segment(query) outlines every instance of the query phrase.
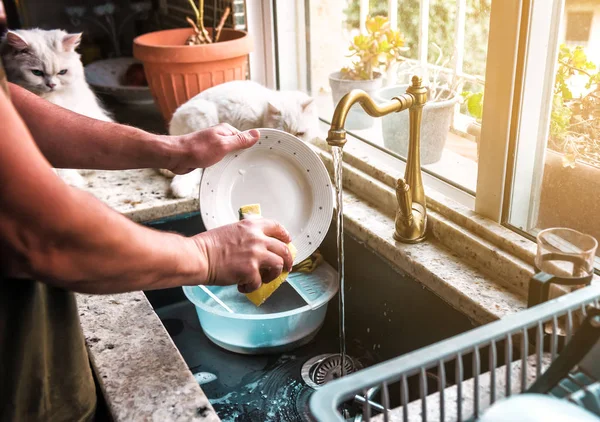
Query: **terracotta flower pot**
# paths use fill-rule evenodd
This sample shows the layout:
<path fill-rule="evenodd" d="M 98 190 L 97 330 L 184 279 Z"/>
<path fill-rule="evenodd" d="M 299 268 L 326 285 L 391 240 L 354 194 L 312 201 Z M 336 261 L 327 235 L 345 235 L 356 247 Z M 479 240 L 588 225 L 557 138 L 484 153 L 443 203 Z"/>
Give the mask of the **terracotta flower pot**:
<path fill-rule="evenodd" d="M 233 80 L 244 80 L 246 76 L 248 55 L 252 50 L 252 41 L 246 32 L 223 28 L 219 43 L 189 46 L 184 43 L 192 32 L 191 28 L 181 28 L 147 33 L 134 39 L 133 53 L 135 58 L 143 62 L 146 75 L 150 90 L 166 122 L 170 121 L 172 115 L 177 108 L 188 100 L 202 91 L 216 85 Z M 207 30 L 212 34 L 212 29 Z"/>

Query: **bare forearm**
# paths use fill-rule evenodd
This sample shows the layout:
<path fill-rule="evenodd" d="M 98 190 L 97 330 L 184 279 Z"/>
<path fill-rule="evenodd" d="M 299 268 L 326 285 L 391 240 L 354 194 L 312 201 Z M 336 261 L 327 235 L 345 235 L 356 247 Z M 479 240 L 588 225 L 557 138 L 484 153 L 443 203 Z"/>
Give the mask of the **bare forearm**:
<path fill-rule="evenodd" d="M 15 85 L 10 83 L 11 98 L 15 107 L 24 121 L 41 151 L 48 161 L 56 168 L 70 168 L 115 170 L 139 168 L 171 168 L 174 157 L 177 153 L 177 146 L 174 138 L 152 134 L 133 127 L 91 119 L 50 103 Z"/>
<path fill-rule="evenodd" d="M 0 142 L 0 239 L 0 274 L 6 276 L 29 276 L 69 290 L 92 293 L 111 293 L 145 289 L 162 288 L 201 282 L 207 278 L 206 255 L 193 239 L 173 234 L 161 233 L 136 224 L 110 209 L 92 196 L 66 185 L 54 174 L 33 142 L 30 134 L 14 110 L 0 92 Z"/>
<path fill-rule="evenodd" d="M 193 240 L 175 234 L 158 232 L 138 225 L 106 207 L 85 193 L 73 190 L 68 201 L 50 215 L 33 220 L 15 215 L 7 222 L 7 215 L 3 216 L 4 236 L 11 238 L 10 250 L 14 257 L 12 261 L 19 264 L 11 269 L 13 273 L 29 276 L 69 290 L 87 293 L 116 293 L 137 290 L 146 290 L 201 283 L 204 272 L 204 258 Z"/>

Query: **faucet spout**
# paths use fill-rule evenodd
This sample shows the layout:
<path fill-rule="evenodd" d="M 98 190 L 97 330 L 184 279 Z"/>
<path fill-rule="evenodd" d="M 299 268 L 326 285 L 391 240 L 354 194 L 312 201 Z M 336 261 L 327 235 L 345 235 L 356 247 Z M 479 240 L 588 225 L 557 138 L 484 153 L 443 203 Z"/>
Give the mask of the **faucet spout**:
<path fill-rule="evenodd" d="M 373 117 L 380 117 L 391 113 L 405 110 L 412 106 L 414 97 L 408 94 L 404 94 L 394 98 L 390 101 L 378 105 L 365 91 L 359 89 L 355 89 L 346 94 L 338 103 L 336 107 L 326 141 L 331 146 L 343 147 L 346 142 L 346 132 L 344 128 L 347 116 L 352 106 L 357 103 L 364 109 L 366 113 Z"/>

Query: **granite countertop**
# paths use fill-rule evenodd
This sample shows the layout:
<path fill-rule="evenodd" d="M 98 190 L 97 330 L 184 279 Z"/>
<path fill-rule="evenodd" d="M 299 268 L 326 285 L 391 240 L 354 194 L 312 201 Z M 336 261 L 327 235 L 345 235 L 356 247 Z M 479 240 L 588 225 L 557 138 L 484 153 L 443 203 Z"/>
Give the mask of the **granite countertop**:
<path fill-rule="evenodd" d="M 78 295 L 78 305 L 81 322 L 93 367 L 109 411 L 114 421 L 220 421 L 218 417 L 156 314 L 142 292 L 134 292 L 125 294 L 96 296 L 88 295 Z"/>
<path fill-rule="evenodd" d="M 198 211 L 198 198 L 172 198 L 169 188 L 170 180 L 153 169 L 141 169 L 139 170 L 113 171 L 95 171 L 85 177 L 88 182 L 87 191 L 112 208 L 136 222 L 145 222 L 174 215 Z"/>

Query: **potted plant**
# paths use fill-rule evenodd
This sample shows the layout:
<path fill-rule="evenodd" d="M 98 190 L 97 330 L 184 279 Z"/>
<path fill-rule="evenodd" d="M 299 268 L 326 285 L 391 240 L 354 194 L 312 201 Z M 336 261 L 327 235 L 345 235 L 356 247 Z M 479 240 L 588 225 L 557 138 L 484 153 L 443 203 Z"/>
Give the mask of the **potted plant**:
<path fill-rule="evenodd" d="M 597 221 L 596 213 L 600 206 L 598 191 L 600 173 L 600 72 L 595 64 L 588 60 L 584 48 L 579 46 L 572 48 L 561 44 L 558 55 L 558 66 L 554 85 L 548 142 L 544 163 L 544 169 L 537 223 L 539 227 L 548 227 L 556 225 L 573 228 L 600 238 L 600 225 Z"/>
<path fill-rule="evenodd" d="M 600 116 L 597 110 L 600 106 L 600 72 L 596 70 L 596 66 L 588 60 L 582 47 L 570 48 L 562 44 L 559 51 L 558 64 L 553 92 L 553 100 L 550 121 L 550 131 L 548 141 L 549 155 L 559 155 L 564 166 L 575 168 L 577 161 L 600 168 L 600 146 L 597 141 L 600 137 Z M 475 137 L 479 143 L 484 96 L 484 92 L 474 93 L 466 90 L 461 94 L 464 100 L 467 113 L 476 120 L 468 125 L 467 132 Z M 573 84 L 578 85 L 581 92 L 578 96 L 573 93 Z"/>
<path fill-rule="evenodd" d="M 548 148 L 562 154 L 565 165 L 574 168 L 576 161 L 583 162 L 600 167 L 600 115 L 600 73 L 595 64 L 588 60 L 583 48 L 579 46 L 571 49 L 565 45 L 561 45 L 559 50 L 558 63 L 554 88 Z"/>
<path fill-rule="evenodd" d="M 247 70 L 247 57 L 252 49 L 251 39 L 245 31 L 223 28 L 231 9 L 226 9 L 219 23 L 213 22 L 213 28 L 204 28 L 204 0 L 200 0 L 197 7 L 193 0 L 189 0 L 196 21 L 188 18 L 191 27 L 150 32 L 135 38 L 133 52 L 135 57 L 143 63 L 148 84 L 165 120 L 169 122 L 176 108 L 207 88 L 229 81 L 246 79 Z"/>
<path fill-rule="evenodd" d="M 399 71 L 402 76 L 417 74 L 422 74 L 425 81 L 430 80 L 427 84 L 428 92 L 428 100 L 423 109 L 421 129 L 421 162 L 425 165 L 434 163 L 440 160 L 445 146 L 447 136 L 453 119 L 455 106 L 459 99 L 456 89 L 459 81 L 455 76 L 450 77 L 443 75 L 440 70 L 436 70 L 431 73 L 431 78 L 427 77 L 428 71 L 405 61 Z M 384 146 L 388 149 L 406 157 L 408 152 L 409 136 L 409 113 L 394 113 L 382 117 L 382 129 Z M 388 101 L 392 98 L 405 93 L 409 85 L 408 82 L 387 87 L 379 89 L 375 95 L 376 100 L 380 102 Z M 442 63 L 441 49 L 435 45 L 440 52 L 435 69 L 442 69 L 449 62 Z"/>
<path fill-rule="evenodd" d="M 399 31 L 392 29 L 387 18 L 382 16 L 368 17 L 366 24 L 367 34 L 360 34 L 355 36 L 349 48 L 351 55 L 354 59 L 351 65 L 331 74 L 329 79 L 333 100 L 335 106 L 345 94 L 354 89 L 360 89 L 372 94 L 382 86 L 383 76 L 388 67 L 401 58 L 401 52 L 406 50 L 402 35 Z M 359 106 L 354 106 L 347 117 L 346 128 L 351 129 L 367 129 L 373 125 L 374 119 L 366 114 Z"/>

